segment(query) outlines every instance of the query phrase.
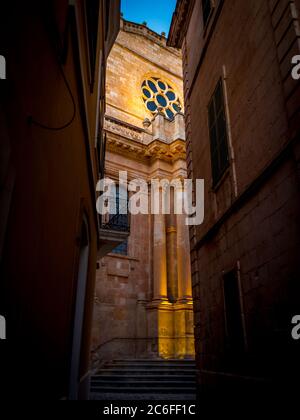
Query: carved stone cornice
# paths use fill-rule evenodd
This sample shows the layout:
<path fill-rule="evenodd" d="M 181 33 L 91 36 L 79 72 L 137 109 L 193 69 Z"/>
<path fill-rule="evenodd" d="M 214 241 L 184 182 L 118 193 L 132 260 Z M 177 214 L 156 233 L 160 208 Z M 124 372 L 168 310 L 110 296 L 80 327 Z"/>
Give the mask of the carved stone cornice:
<path fill-rule="evenodd" d="M 169 144 L 164 143 L 158 140 L 155 140 L 147 146 L 147 155 L 152 159 L 159 159 L 174 162 L 181 159 L 186 160 L 186 146 L 184 140 L 177 140 Z"/>
<path fill-rule="evenodd" d="M 115 133 L 123 137 L 128 139 L 137 141 L 142 142 L 142 136 L 145 131 L 144 129 L 139 128 L 135 126 L 121 121 L 113 117 L 107 116 L 105 116 L 104 127 L 105 130 L 108 131 Z"/>
<path fill-rule="evenodd" d="M 129 159 L 150 164 L 157 160 L 162 160 L 171 163 L 181 160 L 186 160 L 186 148 L 185 141 L 181 140 L 177 140 L 169 144 L 164 143 L 158 140 L 156 140 L 147 145 L 124 138 L 108 131 L 107 136 L 107 151 L 121 155 Z"/>
<path fill-rule="evenodd" d="M 180 52 L 175 49 L 171 48 L 167 46 L 167 40 L 164 34 L 159 34 L 147 27 L 146 25 L 133 22 L 125 20 L 126 19 L 121 19 L 121 29 L 125 32 L 127 32 L 142 36 L 148 39 L 166 49 L 170 52 L 179 57 L 180 57 Z"/>
<path fill-rule="evenodd" d="M 110 152 L 114 153 L 130 158 L 130 159 L 139 161 L 144 160 L 145 154 L 145 146 L 141 143 L 130 140 L 123 137 L 120 137 L 116 134 L 109 132 L 107 134 L 106 150 Z"/>

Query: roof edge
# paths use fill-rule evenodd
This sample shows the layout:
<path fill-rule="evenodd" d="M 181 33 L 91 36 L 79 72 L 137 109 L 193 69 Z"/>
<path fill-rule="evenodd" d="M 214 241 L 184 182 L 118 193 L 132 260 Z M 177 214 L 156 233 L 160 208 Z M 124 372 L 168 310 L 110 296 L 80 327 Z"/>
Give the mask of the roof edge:
<path fill-rule="evenodd" d="M 175 11 L 173 15 L 168 37 L 167 42 L 168 47 L 178 48 L 182 48 L 183 41 L 186 34 L 189 22 L 195 2 L 195 0 L 177 0 Z"/>
<path fill-rule="evenodd" d="M 143 35 L 149 35 L 156 38 L 158 40 L 163 41 L 164 39 L 165 43 L 167 39 L 163 32 L 160 34 L 155 31 L 151 29 L 145 24 L 141 24 L 131 21 L 127 20 L 122 17 L 121 20 L 121 24 L 122 28 L 126 31 L 126 29 L 130 31 L 130 29 L 135 29 L 140 33 Z"/>

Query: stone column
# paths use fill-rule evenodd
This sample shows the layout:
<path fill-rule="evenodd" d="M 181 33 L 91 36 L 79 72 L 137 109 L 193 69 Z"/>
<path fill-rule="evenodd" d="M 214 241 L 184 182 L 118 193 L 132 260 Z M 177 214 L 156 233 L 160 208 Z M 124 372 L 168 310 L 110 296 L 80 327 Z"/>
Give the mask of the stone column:
<path fill-rule="evenodd" d="M 158 113 L 156 114 L 152 123 L 153 131 L 153 141 L 155 140 L 159 140 L 164 142 L 166 141 L 165 126 L 165 117 L 163 113 L 162 112 L 162 108 L 158 108 Z"/>
<path fill-rule="evenodd" d="M 189 233 L 188 228 L 185 224 L 186 214 L 177 215 L 177 255 L 178 277 L 178 299 L 183 303 L 187 302 L 192 300 L 192 288 L 191 277 L 190 254 Z"/>
<path fill-rule="evenodd" d="M 158 215 L 154 215 L 153 238 L 153 278 L 154 282 L 153 289 L 153 300 L 167 300 L 167 264 L 166 241 L 166 232 L 165 215 L 161 214 L 156 214 Z"/>
<path fill-rule="evenodd" d="M 175 141 L 179 139 L 184 140 L 186 139 L 185 132 L 185 128 L 184 115 L 181 113 L 177 113 L 175 116 L 174 120 L 175 124 L 175 133 L 174 131 L 173 141 Z"/>
<path fill-rule="evenodd" d="M 144 144 L 148 145 L 153 139 L 152 134 L 151 121 L 147 118 L 145 118 L 143 122 L 143 126 L 144 130 L 142 134 L 142 140 L 143 144 Z"/>
<path fill-rule="evenodd" d="M 168 283 L 168 295 L 169 301 L 173 303 L 177 301 L 178 295 L 178 283 L 177 260 L 177 240 L 176 217 L 174 213 L 174 190 L 175 189 L 171 188 L 170 195 L 170 207 L 171 213 L 166 216 L 167 230 L 167 261 Z"/>

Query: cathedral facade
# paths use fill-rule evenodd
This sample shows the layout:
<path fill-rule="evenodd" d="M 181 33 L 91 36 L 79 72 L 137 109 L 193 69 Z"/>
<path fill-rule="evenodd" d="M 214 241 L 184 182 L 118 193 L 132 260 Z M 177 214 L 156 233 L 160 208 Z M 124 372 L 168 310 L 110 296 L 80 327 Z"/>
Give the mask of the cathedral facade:
<path fill-rule="evenodd" d="M 193 306 L 191 284 L 189 238 L 188 228 L 185 223 L 185 215 L 177 215 L 172 207 L 170 214 L 116 215 L 110 219 L 115 229 L 130 230 L 128 238 L 119 246 L 99 261 L 96 284 L 94 310 L 92 353 L 94 365 L 110 360 L 124 358 L 151 358 L 178 359 L 194 357 L 193 318 Z M 119 35 L 108 60 L 106 87 L 106 114 L 105 118 L 106 144 L 105 176 L 118 182 L 120 171 L 125 171 L 129 182 L 134 179 L 143 179 L 150 185 L 152 180 L 186 179 L 186 156 L 183 100 L 182 59 L 179 50 L 167 46 L 164 34 L 159 35 L 142 25 L 122 20 Z M 148 197 L 151 204 L 151 193 L 149 187 Z"/>

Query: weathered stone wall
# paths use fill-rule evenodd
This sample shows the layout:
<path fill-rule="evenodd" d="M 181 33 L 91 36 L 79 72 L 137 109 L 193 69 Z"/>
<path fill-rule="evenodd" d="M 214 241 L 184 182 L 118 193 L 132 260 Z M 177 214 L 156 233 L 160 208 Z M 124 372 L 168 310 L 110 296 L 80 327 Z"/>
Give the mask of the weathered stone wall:
<path fill-rule="evenodd" d="M 181 358 L 194 356 L 193 322 L 193 308 L 191 296 L 191 278 L 189 258 L 189 244 L 188 229 L 182 217 L 172 221 L 172 226 L 167 225 L 166 216 L 139 215 L 130 217 L 131 222 L 127 256 L 110 254 L 100 261 L 97 276 L 94 311 L 93 336 L 93 360 L 96 365 L 106 360 L 125 358 L 147 358 L 152 357 Z M 178 113 L 173 121 L 166 120 L 163 115 L 153 116 L 146 108 L 142 99 L 141 85 L 146 76 L 161 77 L 170 83 L 178 94 L 183 105 L 182 63 L 180 52 L 166 46 L 166 39 L 154 33 L 145 27 L 124 21 L 116 43 L 108 60 L 107 77 L 107 114 L 105 124 L 107 136 L 106 175 L 117 181 L 119 170 L 128 171 L 128 180 L 140 178 L 149 182 L 153 179 L 186 177 L 184 114 Z M 173 283 L 178 283 L 179 292 L 175 302 L 171 302 L 168 295 L 167 281 L 172 277 Z M 143 124 L 144 118 L 149 118 L 149 124 Z M 178 266 L 176 273 L 172 272 L 174 266 Z"/>
<path fill-rule="evenodd" d="M 223 274 L 234 268 L 240 268 L 241 300 L 244 321 L 245 351 L 234 372 L 244 376 L 250 375 L 264 377 L 288 375 L 296 371 L 296 350 L 290 336 L 291 317 L 297 312 L 299 290 L 299 235 L 300 231 L 299 212 L 299 147 L 296 142 L 299 137 L 299 84 L 291 79 L 291 54 L 299 54 L 298 21 L 293 2 L 256 0 L 249 2 L 233 1 L 224 3 L 222 7 L 216 7 L 205 30 L 198 22 L 202 19 L 201 2 L 196 1 L 183 48 L 185 89 L 188 171 L 195 178 L 205 178 L 205 223 L 191 230 L 193 289 L 196 331 L 196 351 L 202 383 L 218 382 L 218 372 L 234 370 L 229 364 L 224 311 Z M 227 91 L 227 114 L 231 161 L 230 169 L 216 190 L 212 188 L 211 162 L 207 107 L 220 77 Z"/>
<path fill-rule="evenodd" d="M 147 117 L 152 119 L 152 114 L 145 107 L 141 95 L 141 85 L 145 77 L 150 76 L 162 77 L 172 85 L 182 100 L 183 95 L 182 64 L 181 54 L 177 50 L 166 47 L 166 40 L 163 38 L 154 42 L 149 37 L 148 28 L 144 35 L 132 32 L 127 32 L 127 27 L 128 23 L 123 23 L 123 29 L 120 33 L 109 57 L 107 65 L 107 113 L 111 116 L 132 124 L 142 128 L 142 122 Z"/>
<path fill-rule="evenodd" d="M 97 271 L 95 297 L 92 347 L 96 352 L 94 356 L 95 360 L 116 358 L 133 357 L 139 352 L 139 345 L 146 342 L 141 339 L 147 337 L 146 321 L 144 308 L 140 306 L 139 301 L 144 302 L 151 299 L 151 215 L 139 215 L 130 218 L 130 227 L 131 233 L 128 240 L 128 255 L 109 254 L 99 262 L 99 270 Z M 144 178 L 148 171 L 147 164 L 135 162 L 128 157 L 122 156 L 120 154 L 108 151 L 106 157 L 106 174 L 112 179 L 117 179 L 119 169 L 128 170 L 129 179 L 138 177 Z"/>

